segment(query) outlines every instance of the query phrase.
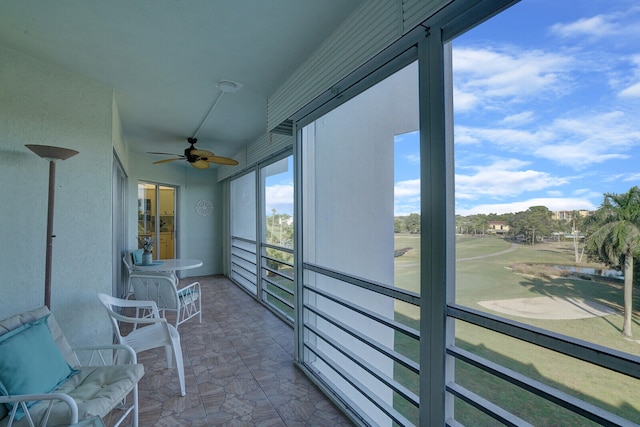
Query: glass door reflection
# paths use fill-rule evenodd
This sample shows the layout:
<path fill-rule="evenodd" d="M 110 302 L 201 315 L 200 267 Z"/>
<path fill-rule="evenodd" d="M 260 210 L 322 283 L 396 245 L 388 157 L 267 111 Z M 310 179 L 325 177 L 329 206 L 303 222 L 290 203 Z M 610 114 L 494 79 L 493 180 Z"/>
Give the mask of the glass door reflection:
<path fill-rule="evenodd" d="M 138 182 L 138 238 L 150 237 L 154 240 L 153 259 L 168 259 L 175 258 L 175 221 L 176 187 L 164 185 L 142 182 Z"/>

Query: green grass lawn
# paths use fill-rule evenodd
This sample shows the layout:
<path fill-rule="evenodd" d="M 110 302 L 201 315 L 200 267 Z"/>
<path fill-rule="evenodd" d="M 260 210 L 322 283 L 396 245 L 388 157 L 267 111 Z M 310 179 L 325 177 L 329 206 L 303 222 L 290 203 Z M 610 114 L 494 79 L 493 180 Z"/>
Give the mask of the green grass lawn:
<path fill-rule="evenodd" d="M 574 257 L 572 242 L 558 242 L 535 245 L 518 245 L 514 251 L 484 258 L 478 257 L 508 250 L 512 243 L 496 237 L 480 237 L 458 236 L 456 247 L 456 303 L 486 311 L 478 302 L 496 299 L 527 298 L 543 296 L 576 297 L 594 301 L 617 310 L 619 314 L 575 320 L 543 320 L 493 313 L 525 323 L 640 356 L 640 342 L 625 339 L 621 334 L 622 316 L 622 284 L 564 278 L 541 278 L 514 273 L 508 267 L 514 263 L 573 264 Z M 636 380 L 591 366 L 520 341 L 461 322 L 456 322 L 456 342 L 458 346 L 636 422 L 640 424 L 640 400 L 636 398 L 640 384 Z M 582 418 L 463 363 L 459 361 L 456 365 L 456 381 L 478 394 L 536 425 L 591 425 Z M 412 247 L 403 256 L 396 258 L 395 285 L 419 293 L 419 235 L 396 235 L 395 249 Z M 456 405 L 456 417 L 467 425 L 482 426 L 497 425 L 494 421 L 459 401 Z M 419 308 L 397 303 L 395 318 L 419 330 Z M 416 343 L 398 334 L 395 348 L 417 361 L 418 355 Z M 417 377 L 398 369 L 395 377 L 408 387 L 417 392 Z M 398 408 L 411 419 L 416 420 L 416 411 L 400 404 Z M 636 335 L 640 336 L 640 317 L 636 315 L 634 321 Z M 635 307 L 640 309 L 640 297 L 636 291 Z"/>

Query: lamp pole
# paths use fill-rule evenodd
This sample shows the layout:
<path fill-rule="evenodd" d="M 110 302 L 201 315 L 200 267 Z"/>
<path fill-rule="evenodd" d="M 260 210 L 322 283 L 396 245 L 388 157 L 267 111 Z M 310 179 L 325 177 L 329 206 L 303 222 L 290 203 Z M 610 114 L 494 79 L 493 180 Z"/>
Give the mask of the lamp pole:
<path fill-rule="evenodd" d="M 45 306 L 50 309 L 51 301 L 51 279 L 52 261 L 53 239 L 55 236 L 53 233 L 54 205 L 55 193 L 55 182 L 56 162 L 59 160 L 65 160 L 77 154 L 78 151 L 64 148 L 42 145 L 27 144 L 26 147 L 41 157 L 49 160 L 49 177 L 48 200 L 47 229 L 45 276 L 44 301 Z"/>

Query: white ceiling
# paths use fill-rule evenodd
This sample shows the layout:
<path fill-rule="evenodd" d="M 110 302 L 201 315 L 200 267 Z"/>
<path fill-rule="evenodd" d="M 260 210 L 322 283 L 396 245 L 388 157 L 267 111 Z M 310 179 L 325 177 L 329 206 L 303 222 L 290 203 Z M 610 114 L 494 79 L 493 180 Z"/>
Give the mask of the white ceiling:
<path fill-rule="evenodd" d="M 363 0 L 55 0 L 0 0 L 0 45 L 89 78 L 114 89 L 126 139 L 133 152 L 159 151 L 179 154 L 187 146 L 186 139 L 195 133 L 219 93 L 216 83 L 221 80 L 231 80 L 244 85 L 239 92 L 224 94 L 198 135 L 198 148 L 214 151 L 219 155 L 231 156 L 266 132 L 266 115 L 267 99 L 286 79 Z"/>

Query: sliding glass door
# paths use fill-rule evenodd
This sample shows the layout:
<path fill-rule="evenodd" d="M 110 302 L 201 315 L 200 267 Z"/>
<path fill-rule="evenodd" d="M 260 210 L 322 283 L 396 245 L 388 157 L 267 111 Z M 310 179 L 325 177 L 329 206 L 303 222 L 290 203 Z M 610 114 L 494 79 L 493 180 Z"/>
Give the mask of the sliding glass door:
<path fill-rule="evenodd" d="M 151 237 L 154 241 L 153 255 L 154 259 L 171 259 L 176 257 L 175 244 L 176 228 L 177 224 L 176 217 L 176 198 L 177 188 L 173 186 L 143 182 L 138 182 L 138 229 L 137 234 L 139 239 L 146 237 Z"/>

